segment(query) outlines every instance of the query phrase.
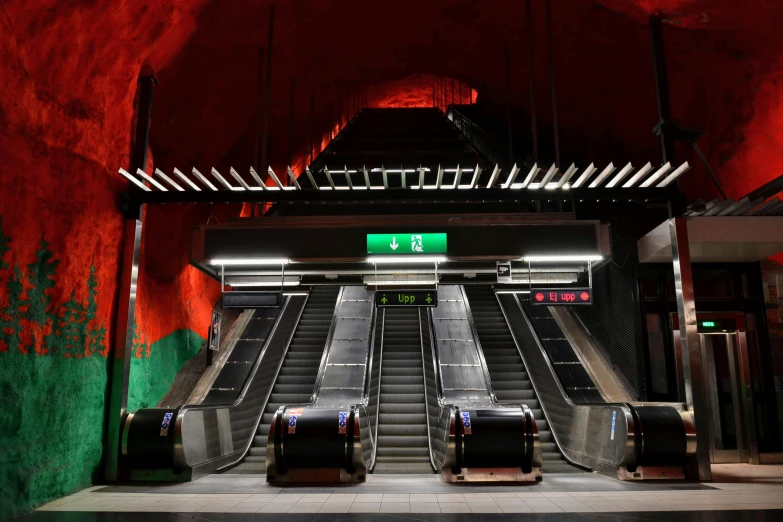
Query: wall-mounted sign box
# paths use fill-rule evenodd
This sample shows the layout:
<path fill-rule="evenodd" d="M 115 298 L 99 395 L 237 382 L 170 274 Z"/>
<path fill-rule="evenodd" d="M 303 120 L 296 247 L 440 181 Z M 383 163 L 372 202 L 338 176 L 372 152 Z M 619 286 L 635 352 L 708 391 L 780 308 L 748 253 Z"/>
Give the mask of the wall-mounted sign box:
<path fill-rule="evenodd" d="M 376 306 L 380 308 L 389 307 L 437 307 L 437 291 L 415 290 L 396 290 L 394 291 L 379 291 L 375 292 L 375 300 Z"/>
<path fill-rule="evenodd" d="M 397 233 L 395 234 L 367 234 L 367 254 L 383 254 L 387 255 L 392 254 L 412 255 L 421 254 L 445 254 L 447 251 L 447 233 Z"/>
<path fill-rule="evenodd" d="M 592 305 L 592 289 L 588 288 L 548 289 L 537 289 L 533 288 L 530 293 L 532 305 L 545 305 L 549 306 L 558 305 Z"/>

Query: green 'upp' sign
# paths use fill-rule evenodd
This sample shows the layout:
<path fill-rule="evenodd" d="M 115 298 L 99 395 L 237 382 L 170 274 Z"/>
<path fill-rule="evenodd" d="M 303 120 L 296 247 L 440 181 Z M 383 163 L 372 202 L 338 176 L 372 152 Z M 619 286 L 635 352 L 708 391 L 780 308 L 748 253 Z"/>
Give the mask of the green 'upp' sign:
<path fill-rule="evenodd" d="M 367 254 L 403 254 L 407 255 L 418 254 L 443 254 L 447 252 L 447 233 L 399 233 L 397 234 L 367 234 Z"/>

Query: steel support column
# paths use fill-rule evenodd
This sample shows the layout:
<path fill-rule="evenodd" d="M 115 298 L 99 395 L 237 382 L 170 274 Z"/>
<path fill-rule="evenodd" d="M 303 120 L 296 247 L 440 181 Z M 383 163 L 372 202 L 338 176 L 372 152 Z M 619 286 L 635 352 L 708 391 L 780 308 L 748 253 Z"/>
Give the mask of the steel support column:
<path fill-rule="evenodd" d="M 135 311 L 142 226 L 143 205 L 130 201 L 124 211 L 126 216 L 123 234 L 123 247 L 120 267 L 121 271 L 118 290 L 118 299 L 114 346 L 111 352 L 109 374 L 109 400 L 106 443 L 105 480 L 110 481 L 117 481 L 120 477 L 121 432 L 127 411 L 127 402 L 133 339 L 135 327 Z M 134 143 L 132 148 L 131 163 L 131 172 L 135 172 L 137 168 L 146 169 L 154 85 L 157 81 L 153 74 L 139 78 L 139 93 Z"/>
<path fill-rule="evenodd" d="M 106 456 L 105 480 L 116 481 L 121 479 L 119 460 L 121 452 L 121 432 L 127 412 L 127 402 L 133 340 L 135 327 L 135 309 L 137 294 L 138 271 L 142 229 L 141 215 L 138 219 L 128 218 L 124 222 L 123 249 L 121 262 L 122 270 L 119 285 L 119 295 L 113 354 L 110 372 L 110 398 Z"/>
<path fill-rule="evenodd" d="M 706 392 L 701 349 L 698 332 L 687 224 L 686 218 L 674 218 L 669 220 L 672 249 L 672 257 L 681 346 L 684 390 L 686 405 L 694 420 L 697 438 L 696 464 L 699 480 L 708 481 L 712 479 L 711 470 L 711 453 Z"/>

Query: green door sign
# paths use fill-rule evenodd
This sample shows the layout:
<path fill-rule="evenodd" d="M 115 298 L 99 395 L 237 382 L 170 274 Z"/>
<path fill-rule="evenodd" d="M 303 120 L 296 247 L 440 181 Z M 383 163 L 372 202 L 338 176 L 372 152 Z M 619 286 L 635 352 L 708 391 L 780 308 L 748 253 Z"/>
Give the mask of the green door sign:
<path fill-rule="evenodd" d="M 402 254 L 406 255 L 425 254 L 442 254 L 447 253 L 447 233 L 399 233 L 397 234 L 367 234 L 367 254 Z"/>

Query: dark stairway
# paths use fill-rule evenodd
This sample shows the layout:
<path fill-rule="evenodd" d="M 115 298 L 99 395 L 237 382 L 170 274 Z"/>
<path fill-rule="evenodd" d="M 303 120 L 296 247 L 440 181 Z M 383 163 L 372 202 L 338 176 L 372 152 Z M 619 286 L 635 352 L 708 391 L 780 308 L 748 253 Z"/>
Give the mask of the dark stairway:
<path fill-rule="evenodd" d="M 543 459 L 543 469 L 545 473 L 574 473 L 583 471 L 569 464 L 562 456 L 547 423 L 525 367 L 492 288 L 487 286 L 464 286 L 466 291 L 478 336 L 488 368 L 497 400 L 525 404 L 532 410 L 538 427 Z"/>
<path fill-rule="evenodd" d="M 230 470 L 229 473 L 266 473 L 265 458 L 268 432 L 274 414 L 281 405 L 305 403 L 311 400 L 314 387 L 334 313 L 339 289 L 336 285 L 335 286 L 313 287 L 309 296 L 265 409 L 251 448 L 242 463 Z"/>
<path fill-rule="evenodd" d="M 429 452 L 419 318 L 418 308 L 385 309 L 381 374 L 377 456 L 374 472 L 392 474 L 433 473 Z"/>

